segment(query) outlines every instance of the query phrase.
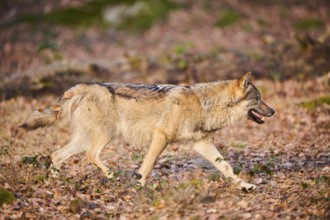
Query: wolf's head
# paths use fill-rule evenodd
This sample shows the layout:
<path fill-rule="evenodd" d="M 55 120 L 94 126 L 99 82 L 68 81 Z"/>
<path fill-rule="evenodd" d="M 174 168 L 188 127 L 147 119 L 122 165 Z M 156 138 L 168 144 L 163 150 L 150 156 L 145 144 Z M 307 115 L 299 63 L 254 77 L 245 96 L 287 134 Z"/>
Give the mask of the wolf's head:
<path fill-rule="evenodd" d="M 235 83 L 234 87 L 235 101 L 242 111 L 241 112 L 244 118 L 245 114 L 248 119 L 253 121 L 259 124 L 264 124 L 264 117 L 270 117 L 276 112 L 262 101 L 260 93 L 256 87 L 249 81 L 250 79 L 251 73 L 249 72 L 242 77 L 233 82 Z"/>

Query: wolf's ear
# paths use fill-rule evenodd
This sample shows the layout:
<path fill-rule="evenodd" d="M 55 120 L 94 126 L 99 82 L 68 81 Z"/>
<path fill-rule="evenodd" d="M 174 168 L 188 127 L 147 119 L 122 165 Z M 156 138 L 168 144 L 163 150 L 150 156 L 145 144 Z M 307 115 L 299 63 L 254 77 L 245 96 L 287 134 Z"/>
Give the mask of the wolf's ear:
<path fill-rule="evenodd" d="M 238 83 L 239 87 L 243 89 L 244 90 L 247 88 L 250 80 L 251 72 L 249 72 L 247 73 L 241 77 L 238 81 Z"/>

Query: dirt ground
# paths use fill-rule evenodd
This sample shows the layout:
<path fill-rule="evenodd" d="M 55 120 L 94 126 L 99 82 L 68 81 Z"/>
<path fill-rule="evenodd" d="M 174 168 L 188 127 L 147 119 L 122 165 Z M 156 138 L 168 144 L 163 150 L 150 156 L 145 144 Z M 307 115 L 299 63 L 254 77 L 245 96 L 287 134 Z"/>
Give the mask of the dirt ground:
<path fill-rule="evenodd" d="M 146 30 L 135 32 L 111 28 L 101 29 L 93 25 L 86 27 L 42 23 L 31 24 L 18 19 L 20 15 L 44 13 L 83 4 L 87 1 L 52 1 L 36 6 L 34 0 L 24 1 L 16 0 L 0 6 L 0 79 L 0 219 L 264 219 L 330 219 L 330 54 L 330 29 L 329 4 L 325 1 L 302 3 L 298 1 L 233 1 L 175 1 L 180 6 Z M 53 104 L 68 86 L 84 81 L 118 81 L 123 82 L 187 84 L 239 77 L 247 71 L 252 71 L 254 83 L 261 92 L 264 101 L 277 111 L 263 126 L 250 121 L 243 121 L 218 131 L 214 138 L 216 146 L 233 166 L 240 177 L 257 185 L 257 190 L 251 193 L 242 192 L 221 175 L 212 165 L 191 150 L 191 144 L 175 144 L 168 147 L 160 157 L 145 187 L 138 187 L 130 176 L 133 170 L 141 165 L 146 148 L 127 144 L 119 138 L 113 141 L 102 153 L 102 159 L 116 174 L 114 179 L 106 179 L 99 170 L 82 155 L 74 156 L 65 162 L 59 178 L 49 178 L 50 154 L 69 140 L 68 126 L 63 125 L 27 132 L 18 127 L 33 109 Z"/>

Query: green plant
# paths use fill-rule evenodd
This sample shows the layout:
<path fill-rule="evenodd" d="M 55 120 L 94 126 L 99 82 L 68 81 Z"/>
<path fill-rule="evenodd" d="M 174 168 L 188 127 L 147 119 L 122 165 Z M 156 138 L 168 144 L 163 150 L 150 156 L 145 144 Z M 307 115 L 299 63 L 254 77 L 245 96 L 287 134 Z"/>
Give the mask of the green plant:
<path fill-rule="evenodd" d="M 220 175 L 217 171 L 217 173 L 213 173 L 208 176 L 208 180 L 211 181 L 216 181 L 216 182 L 220 180 Z"/>
<path fill-rule="evenodd" d="M 220 13 L 220 14 L 215 24 L 217 26 L 223 28 L 232 25 L 240 20 L 241 16 L 236 12 L 232 10 L 228 9 L 223 9 Z"/>
<path fill-rule="evenodd" d="M 294 24 L 294 28 L 297 30 L 304 31 L 304 30 L 315 29 L 323 27 L 323 23 L 317 19 L 313 18 L 306 18 L 298 21 Z"/>
<path fill-rule="evenodd" d="M 301 103 L 302 107 L 308 110 L 314 110 L 316 108 L 325 104 L 328 105 L 330 105 L 330 96 L 320 96 L 320 97 L 307 101 Z"/>
<path fill-rule="evenodd" d="M 153 23 L 163 18 L 172 10 L 178 8 L 178 5 L 170 0 L 97 0 L 93 1 L 87 1 L 87 2 L 74 7 L 70 7 L 53 10 L 47 13 L 35 15 L 36 14 L 29 14 L 21 16 L 17 21 L 33 24 L 41 23 L 62 25 L 72 27 L 83 27 L 96 26 L 102 28 L 113 27 L 115 28 L 135 31 L 144 30 L 152 26 Z M 109 6 L 114 7 L 112 6 L 121 5 L 131 6 L 135 3 L 141 3 L 142 7 L 135 13 L 124 17 L 121 19 L 119 24 L 111 24 L 104 19 L 104 10 Z"/>

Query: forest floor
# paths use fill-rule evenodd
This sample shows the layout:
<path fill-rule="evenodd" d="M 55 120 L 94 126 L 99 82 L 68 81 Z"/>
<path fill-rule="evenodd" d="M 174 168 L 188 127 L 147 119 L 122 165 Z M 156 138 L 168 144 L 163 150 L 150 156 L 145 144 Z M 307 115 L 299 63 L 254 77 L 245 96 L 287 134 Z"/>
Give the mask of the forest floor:
<path fill-rule="evenodd" d="M 330 213 L 330 65 L 329 59 L 330 50 L 329 5 L 320 0 L 315 3 L 298 4 L 293 1 L 275 1 L 272 5 L 263 1 L 239 3 L 235 1 L 211 1 L 210 5 L 197 0 L 190 4 L 180 0 L 181 7 L 170 12 L 166 19 L 156 23 L 150 28 L 141 32 L 117 31 L 113 29 L 103 30 L 92 26 L 69 28 L 58 25 L 15 23 L 0 24 L 0 55 L 0 189 L 0 219 L 170 219 L 330 219 Z M 216 146 L 233 166 L 240 177 L 258 186 L 257 190 L 251 193 L 242 192 L 220 175 L 218 171 L 191 149 L 191 144 L 174 144 L 169 146 L 160 157 L 145 187 L 137 187 L 130 177 L 130 173 L 141 165 L 146 148 L 127 144 L 118 138 L 102 151 L 102 159 L 116 174 L 114 179 L 109 180 L 82 155 L 73 156 L 63 164 L 60 178 L 48 178 L 49 155 L 69 140 L 69 129 L 64 125 L 27 132 L 18 127 L 33 109 L 53 104 L 68 86 L 83 81 L 113 81 L 147 83 L 165 83 L 186 84 L 238 77 L 247 71 L 252 71 L 254 84 L 261 92 L 263 100 L 277 112 L 262 125 L 249 121 L 243 121 L 218 131 L 214 139 Z M 41 9 L 37 7 L 15 9 L 22 13 L 37 13 L 33 10 L 49 9 L 49 5 L 40 5 Z M 66 1 L 58 1 L 63 3 L 55 8 L 68 7 Z M 79 5 L 82 1 L 72 1 Z M 321 8 L 316 4 L 325 4 Z"/>

